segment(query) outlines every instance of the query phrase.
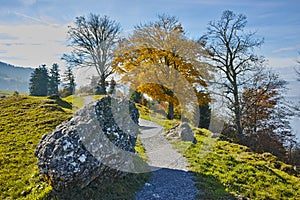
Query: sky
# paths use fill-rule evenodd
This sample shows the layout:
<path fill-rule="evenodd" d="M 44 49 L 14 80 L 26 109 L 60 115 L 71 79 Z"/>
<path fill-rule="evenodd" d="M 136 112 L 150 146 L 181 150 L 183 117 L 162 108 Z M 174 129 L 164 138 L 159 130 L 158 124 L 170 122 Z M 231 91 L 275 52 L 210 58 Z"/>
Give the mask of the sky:
<path fill-rule="evenodd" d="M 68 26 L 74 22 L 75 17 L 92 13 L 103 15 L 107 15 L 121 24 L 123 34 L 130 33 L 137 24 L 155 20 L 158 14 L 167 14 L 178 17 L 189 37 L 195 39 L 199 38 L 206 32 L 209 21 L 220 19 L 221 15 L 224 10 L 231 10 L 236 13 L 246 15 L 248 22 L 246 28 L 247 31 L 255 31 L 258 38 L 264 38 L 264 42 L 263 46 L 255 51 L 257 54 L 265 56 L 270 66 L 275 67 L 297 66 L 297 62 L 300 58 L 300 1 L 296 0 L 252 0 L 250 1 L 242 0 L 169 0 L 73 0 L 0 0 L 0 61 L 19 66 L 32 67 L 37 67 L 42 64 L 51 65 L 54 63 L 65 64 L 61 59 L 62 54 L 69 51 L 66 46 Z"/>
<path fill-rule="evenodd" d="M 230 10 L 237 14 L 245 14 L 248 22 L 246 27 L 246 31 L 256 32 L 255 37 L 260 38 L 264 38 L 264 43 L 260 49 L 255 49 L 256 54 L 264 56 L 267 60 L 266 64 L 270 67 L 277 69 L 281 76 L 293 83 L 290 87 L 288 96 L 299 98 L 300 92 L 293 67 L 300 65 L 297 61 L 300 61 L 300 0 L 0 0 L 0 61 L 19 66 L 35 68 L 43 64 L 50 66 L 54 63 L 58 63 L 63 70 L 66 64 L 61 60 L 62 54 L 70 52 L 67 46 L 67 36 L 68 26 L 72 25 L 76 17 L 92 13 L 102 15 L 107 15 L 122 26 L 122 33 L 125 35 L 131 32 L 137 24 L 156 20 L 158 14 L 166 14 L 178 17 L 189 37 L 193 39 L 198 39 L 207 31 L 208 23 L 213 20 L 219 20 L 224 10 Z M 299 125 L 297 129 L 300 139 L 300 119 L 294 122 Z M 85 72 L 77 71 L 76 78 Z"/>

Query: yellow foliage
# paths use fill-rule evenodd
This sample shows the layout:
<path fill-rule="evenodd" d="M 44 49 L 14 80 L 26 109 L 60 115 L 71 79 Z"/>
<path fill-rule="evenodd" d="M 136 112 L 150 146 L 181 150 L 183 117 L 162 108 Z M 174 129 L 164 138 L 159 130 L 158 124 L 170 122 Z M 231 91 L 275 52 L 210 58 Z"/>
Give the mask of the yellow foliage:
<path fill-rule="evenodd" d="M 113 67 L 115 71 L 123 75 L 122 82 L 130 84 L 131 89 L 146 94 L 154 99 L 168 102 L 170 104 L 181 105 L 184 111 L 190 108 L 190 104 L 203 104 L 210 101 L 209 94 L 199 91 L 205 91 L 207 86 L 207 80 L 212 78 L 209 65 L 201 61 L 202 57 L 207 53 L 203 50 L 203 44 L 197 42 L 189 39 L 185 35 L 183 30 L 181 24 L 172 18 L 165 19 L 161 21 L 139 26 L 135 29 L 133 35 L 121 42 L 118 49 L 115 53 L 115 58 L 113 61 Z"/>

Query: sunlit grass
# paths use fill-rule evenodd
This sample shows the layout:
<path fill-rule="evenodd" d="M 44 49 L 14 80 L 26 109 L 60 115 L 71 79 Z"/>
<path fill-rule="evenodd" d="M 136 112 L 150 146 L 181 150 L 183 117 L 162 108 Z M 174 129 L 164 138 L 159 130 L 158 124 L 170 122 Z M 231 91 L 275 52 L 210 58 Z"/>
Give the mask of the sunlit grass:
<path fill-rule="evenodd" d="M 268 153 L 259 154 L 250 151 L 247 147 L 212 137 L 213 133 L 205 129 L 193 128 L 197 143 L 178 141 L 171 141 L 174 148 L 186 157 L 191 171 L 195 173 L 195 177 L 196 185 L 202 193 L 197 197 L 200 199 L 219 200 L 217 199 L 233 199 L 245 197 L 254 200 L 274 200 L 281 199 L 296 200 L 300 199 L 300 178 L 284 172 L 293 167 L 282 162 L 276 157 Z M 174 124 L 179 123 L 176 121 L 170 121 L 163 119 L 148 116 L 151 111 L 147 111 L 142 118 L 158 123 L 168 129 Z M 146 110 L 146 108 L 140 106 L 139 110 Z"/>
<path fill-rule="evenodd" d="M 287 174 L 284 170 L 290 166 L 281 162 L 274 156 L 269 153 L 259 154 L 250 151 L 247 147 L 230 142 L 217 140 L 210 152 L 203 156 L 204 151 L 203 148 L 204 143 L 208 141 L 204 139 L 210 136 L 199 129 L 195 131 L 198 144 L 190 144 L 189 148 L 184 152 L 184 156 L 188 159 L 189 165 L 191 169 L 196 175 L 197 185 L 205 194 L 205 198 L 209 197 L 209 199 L 224 199 L 224 196 L 230 197 L 229 193 L 235 196 L 240 196 L 249 198 L 254 200 L 271 199 L 300 199 L 300 178 L 292 175 Z M 186 142 L 177 142 L 181 144 Z"/>
<path fill-rule="evenodd" d="M 140 118 L 147 120 L 152 121 L 158 124 L 163 127 L 164 127 L 165 130 L 168 130 L 173 127 L 180 122 L 178 121 L 180 120 L 169 120 L 165 118 L 165 117 L 158 113 L 156 113 L 145 106 L 144 106 L 140 104 L 136 104 L 137 109 L 139 110 Z"/>
<path fill-rule="evenodd" d="M 36 146 L 44 134 L 51 132 L 54 128 L 72 115 L 74 111 L 72 105 L 60 99 L 52 99 L 48 97 L 12 96 L 0 100 L 0 192 L 0 199 L 26 199 L 30 200 L 35 199 L 54 198 L 59 198 L 59 196 L 47 196 L 50 194 L 52 195 L 52 187 L 43 178 L 40 174 L 37 165 L 37 159 L 34 154 Z M 92 198 L 97 199 L 104 197 L 108 199 L 119 199 L 121 198 L 130 199 L 134 198 L 135 192 L 143 186 L 145 182 L 149 179 L 150 175 L 147 173 L 145 174 L 130 174 L 104 187 L 95 181 L 91 186 L 83 190 L 79 190 L 72 193 L 75 199 L 88 199 Z M 146 159 L 145 151 L 139 139 L 135 148 L 141 158 Z M 73 96 L 65 99 L 73 103 Z"/>
<path fill-rule="evenodd" d="M 76 110 L 83 107 L 84 105 L 84 100 L 82 96 L 72 95 L 69 96 L 62 99 L 70 103 L 71 105 L 72 103 L 73 109 L 74 110 Z"/>
<path fill-rule="evenodd" d="M 0 96 L 10 96 L 15 92 L 3 90 L 0 90 Z"/>
<path fill-rule="evenodd" d="M 45 196 L 51 191 L 51 187 L 45 182 L 43 180 L 39 173 L 37 166 L 37 160 L 34 156 L 35 147 L 41 139 L 42 135 L 47 133 L 54 129 L 56 125 L 57 125 L 71 116 L 71 111 L 64 110 L 52 100 L 44 97 L 35 97 L 22 96 L 18 97 L 10 97 L 0 100 L 0 155 L 0 199 L 39 199 Z"/>
<path fill-rule="evenodd" d="M 136 143 L 135 150 L 138 154 L 140 158 L 141 157 L 145 162 L 147 159 L 147 157 L 144 146 L 143 146 L 141 141 L 140 138 L 141 137 L 138 137 Z"/>
<path fill-rule="evenodd" d="M 96 100 L 100 99 L 106 96 L 107 95 L 93 95 L 93 98 Z"/>

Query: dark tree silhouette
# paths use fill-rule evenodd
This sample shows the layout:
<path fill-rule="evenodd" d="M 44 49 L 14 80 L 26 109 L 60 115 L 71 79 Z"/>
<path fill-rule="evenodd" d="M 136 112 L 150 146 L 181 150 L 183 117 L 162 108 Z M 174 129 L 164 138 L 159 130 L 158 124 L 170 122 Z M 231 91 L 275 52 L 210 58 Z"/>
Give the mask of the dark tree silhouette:
<path fill-rule="evenodd" d="M 52 66 L 51 70 L 50 68 L 49 78 L 48 91 L 48 95 L 57 95 L 58 93 L 58 87 L 60 83 L 60 77 L 58 68 L 59 68 L 58 64 L 54 63 Z"/>
<path fill-rule="evenodd" d="M 210 122 L 211 118 L 211 109 L 209 103 L 205 103 L 207 104 L 200 105 L 199 108 L 200 115 L 199 118 L 199 122 L 198 127 L 201 128 L 209 129 Z"/>
<path fill-rule="evenodd" d="M 48 72 L 46 68 L 46 65 L 42 65 L 35 69 L 31 76 L 29 87 L 30 95 L 33 96 L 47 96 L 48 92 L 48 82 L 49 78 L 48 76 Z"/>
<path fill-rule="evenodd" d="M 74 94 L 75 90 L 75 78 L 73 74 L 72 69 L 71 67 L 67 67 L 66 71 L 64 73 L 64 77 L 63 79 L 64 81 L 63 96 L 68 96 Z"/>

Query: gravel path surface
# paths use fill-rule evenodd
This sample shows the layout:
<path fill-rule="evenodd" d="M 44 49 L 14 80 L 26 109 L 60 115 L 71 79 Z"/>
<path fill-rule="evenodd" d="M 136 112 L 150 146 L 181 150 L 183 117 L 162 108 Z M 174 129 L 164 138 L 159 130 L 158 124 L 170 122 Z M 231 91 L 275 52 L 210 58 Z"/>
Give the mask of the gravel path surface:
<path fill-rule="evenodd" d="M 195 197 L 199 192 L 194 185 L 193 177 L 192 173 L 187 171 L 187 163 L 184 157 L 173 149 L 163 135 L 163 128 L 155 123 L 141 119 L 140 120 L 140 124 L 142 131 L 140 136 L 148 157 L 148 163 L 153 171 L 152 176 L 150 182 L 145 184 L 144 188 L 140 191 L 136 193 L 136 200 L 150 200 L 154 199 L 175 200 L 190 200 L 195 199 Z"/>
<path fill-rule="evenodd" d="M 97 101 L 91 96 L 83 96 L 84 104 L 85 105 L 86 105 L 95 101 Z"/>

